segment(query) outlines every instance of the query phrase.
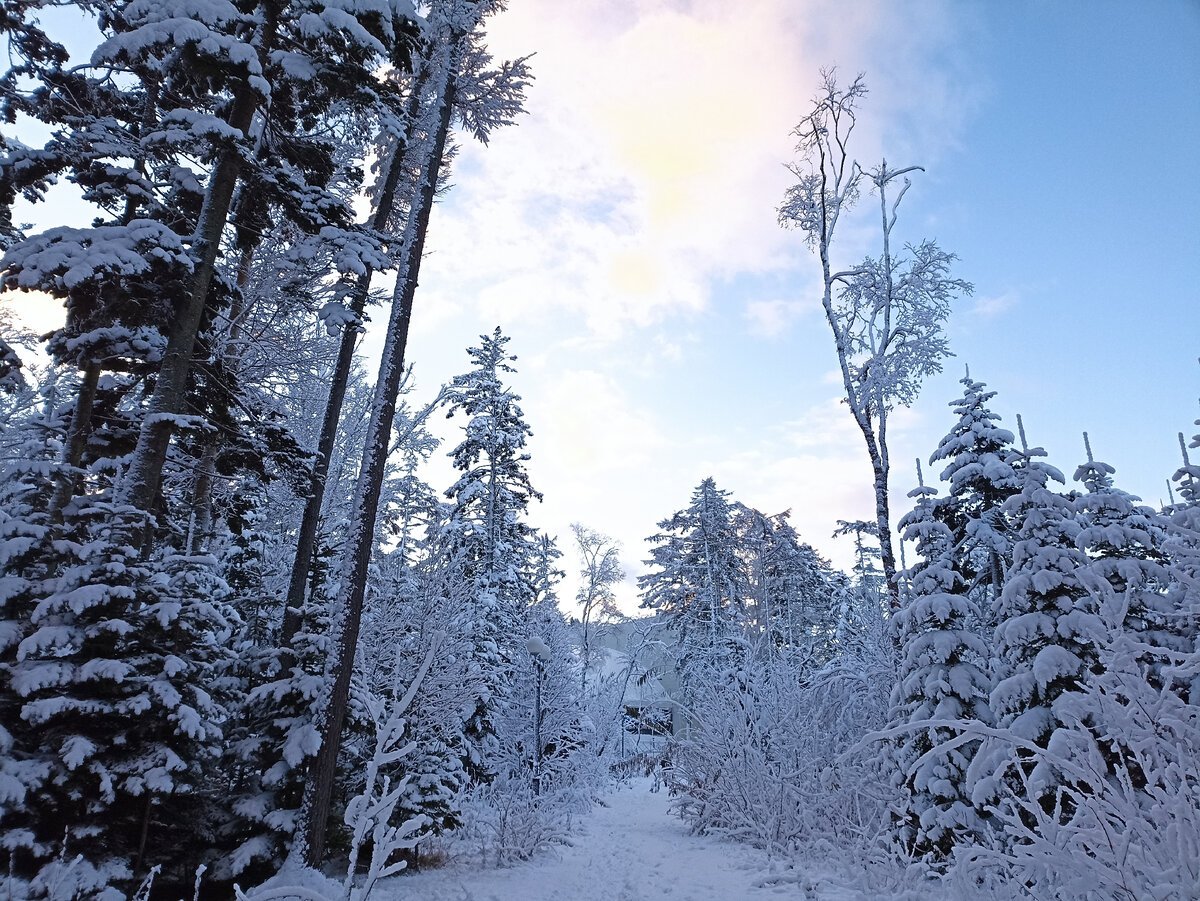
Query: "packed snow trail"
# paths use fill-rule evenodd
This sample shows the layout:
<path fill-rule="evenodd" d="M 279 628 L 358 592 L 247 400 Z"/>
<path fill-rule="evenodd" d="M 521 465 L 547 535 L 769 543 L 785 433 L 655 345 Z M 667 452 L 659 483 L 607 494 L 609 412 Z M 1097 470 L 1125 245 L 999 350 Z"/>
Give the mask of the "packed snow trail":
<path fill-rule="evenodd" d="M 764 861 L 748 849 L 710 837 L 692 835 L 669 810 L 669 797 L 665 791 L 651 793 L 649 780 L 639 780 L 612 793 L 588 815 L 581 830 L 570 837 L 571 846 L 540 855 L 532 861 L 504 869 L 471 867 L 469 861 L 459 861 L 446 868 L 397 877 L 377 888 L 377 901 L 589 901 L 750 901 L 787 895 L 793 898 L 818 897 L 789 879 L 783 884 L 770 884 Z"/>

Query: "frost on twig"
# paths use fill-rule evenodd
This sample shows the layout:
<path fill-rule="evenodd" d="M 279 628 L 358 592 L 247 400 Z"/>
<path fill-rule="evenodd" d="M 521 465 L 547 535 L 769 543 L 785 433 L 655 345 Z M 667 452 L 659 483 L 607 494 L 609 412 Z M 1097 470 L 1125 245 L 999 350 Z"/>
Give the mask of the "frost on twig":
<path fill-rule="evenodd" d="M 392 860 L 398 852 L 416 847 L 430 819 L 423 813 L 392 825 L 391 818 L 412 777 L 406 776 L 393 786 L 391 779 L 384 771 L 393 768 L 416 749 L 416 742 L 401 743 L 408 729 L 407 712 L 419 690 L 445 637 L 445 632 L 437 632 L 420 667 L 403 695 L 377 730 L 375 748 L 366 770 L 364 790 L 347 804 L 345 821 L 352 831 L 351 848 L 345 877 L 340 886 L 314 870 L 289 864 L 265 883 L 247 892 L 235 886 L 236 901 L 367 901 L 379 879 L 396 874 L 407 866 L 405 859 Z M 355 884 L 359 857 L 369 836 L 371 851 L 367 872 L 361 883 Z"/>

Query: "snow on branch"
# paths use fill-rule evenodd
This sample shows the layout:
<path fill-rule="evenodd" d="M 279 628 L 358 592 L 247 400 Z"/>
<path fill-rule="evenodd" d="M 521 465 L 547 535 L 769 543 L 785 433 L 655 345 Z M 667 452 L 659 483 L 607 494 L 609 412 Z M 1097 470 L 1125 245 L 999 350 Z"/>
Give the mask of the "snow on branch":
<path fill-rule="evenodd" d="M 380 774 L 383 769 L 394 767 L 418 747 L 414 741 L 401 743 L 409 728 L 405 714 L 419 691 L 446 636 L 443 631 L 433 633 L 431 645 L 421 665 L 401 698 L 393 706 L 386 720 L 377 728 L 375 750 L 366 768 L 364 790 L 347 804 L 344 820 L 352 831 L 350 854 L 345 877 L 340 887 L 319 872 L 290 864 L 262 885 L 247 892 L 235 885 L 236 901 L 367 901 L 379 879 L 396 874 L 407 866 L 404 859 L 389 863 L 397 852 L 415 847 L 429 822 L 428 816 L 420 814 L 393 826 L 391 819 L 412 777 L 406 775 L 394 787 L 389 776 Z M 360 885 L 355 884 L 359 856 L 369 836 L 371 841 L 371 856 L 367 873 Z"/>
<path fill-rule="evenodd" d="M 124 276 L 139 275 L 147 272 L 156 260 L 191 270 L 192 262 L 185 250 L 182 238 L 168 227 L 156 221 L 140 219 L 125 225 L 83 229 L 68 227 L 51 228 L 10 248 L 0 262 L 5 287 L 46 291 L 61 294 L 102 273 Z"/>

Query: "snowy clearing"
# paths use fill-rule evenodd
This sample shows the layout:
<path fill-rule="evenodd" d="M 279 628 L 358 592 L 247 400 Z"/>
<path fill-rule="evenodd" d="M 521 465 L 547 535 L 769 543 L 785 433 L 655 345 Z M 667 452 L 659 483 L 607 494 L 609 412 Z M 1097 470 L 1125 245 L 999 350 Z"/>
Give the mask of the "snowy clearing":
<path fill-rule="evenodd" d="M 460 859 L 445 868 L 401 876 L 380 885 L 375 897 L 380 901 L 568 901 L 645 901 L 664 898 L 673 901 L 735 901 L 784 897 L 844 901 L 874 897 L 839 884 L 830 876 L 817 873 L 802 874 L 770 864 L 764 854 L 711 837 L 694 835 L 669 811 L 670 799 L 665 790 L 651 793 L 651 779 L 638 779 L 606 796 L 585 819 L 569 846 L 507 869 L 481 868 L 469 861 Z"/>

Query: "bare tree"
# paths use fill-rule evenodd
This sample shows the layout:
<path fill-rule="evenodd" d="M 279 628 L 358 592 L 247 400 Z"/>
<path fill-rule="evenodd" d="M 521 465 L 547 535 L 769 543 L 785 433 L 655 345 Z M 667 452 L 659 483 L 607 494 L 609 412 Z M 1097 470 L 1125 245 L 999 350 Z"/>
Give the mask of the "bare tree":
<path fill-rule="evenodd" d="M 850 155 L 849 142 L 856 123 L 856 107 L 867 90 L 861 74 L 845 89 L 839 88 L 834 72 L 827 70 L 812 108 L 795 130 L 799 160 L 788 167 L 798 180 L 788 191 L 778 212 L 781 225 L 798 227 L 819 255 L 823 279 L 822 305 L 835 342 L 847 403 L 864 438 L 873 469 L 881 560 L 893 609 L 900 606 L 889 509 L 887 428 L 890 411 L 914 402 L 924 377 L 941 370 L 941 361 L 951 353 L 942 329 L 955 296 L 972 292 L 971 284 L 948 275 L 955 256 L 940 249 L 935 241 L 926 240 L 896 252 L 892 240 L 899 205 L 911 184 L 908 174 L 922 167 L 890 168 L 885 160 L 874 170 L 864 170 Z M 831 263 L 831 248 L 840 214 L 858 199 L 864 178 L 879 196 L 883 249 L 878 259 L 869 257 L 853 268 L 835 271 Z M 889 204 L 889 189 L 902 178 L 902 182 Z"/>
<path fill-rule="evenodd" d="M 620 544 L 608 536 L 585 527 L 579 523 L 573 523 L 571 527 L 575 537 L 581 564 L 581 585 L 576 596 L 581 612 L 581 690 L 586 693 L 588 676 L 592 653 L 591 642 L 593 628 L 608 620 L 619 619 L 622 615 L 616 603 L 613 587 L 621 582 L 625 575 L 619 560 Z"/>

